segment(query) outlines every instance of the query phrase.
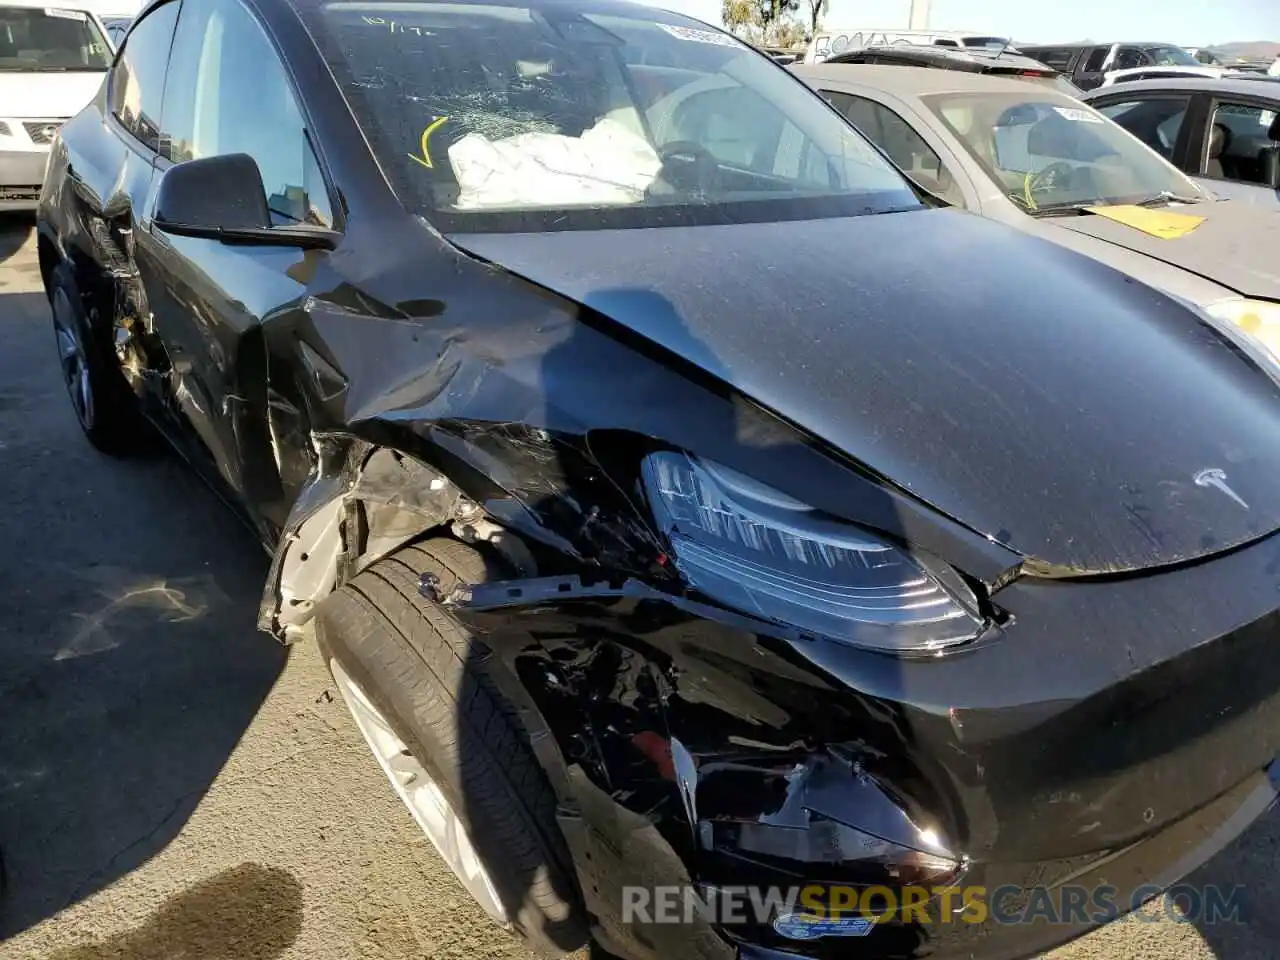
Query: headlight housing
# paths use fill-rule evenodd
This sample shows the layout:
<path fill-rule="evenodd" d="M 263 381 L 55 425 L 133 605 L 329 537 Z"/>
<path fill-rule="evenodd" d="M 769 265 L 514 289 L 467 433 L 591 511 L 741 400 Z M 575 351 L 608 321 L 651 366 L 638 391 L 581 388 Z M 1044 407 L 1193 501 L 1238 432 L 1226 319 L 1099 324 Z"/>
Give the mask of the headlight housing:
<path fill-rule="evenodd" d="M 1217 302 L 1207 307 L 1206 312 L 1215 319 L 1228 322 L 1260 344 L 1276 363 L 1280 366 L 1280 303 L 1240 298 L 1234 298 Z"/>
<path fill-rule="evenodd" d="M 862 529 L 833 519 L 782 493 L 720 465 L 675 452 L 659 452 L 646 457 L 642 470 L 644 485 L 659 526 L 667 539 L 675 566 L 693 588 L 728 607 L 863 648 L 905 654 L 934 652 L 975 639 L 985 626 L 972 591 L 954 571 L 937 561 L 925 561 Z"/>

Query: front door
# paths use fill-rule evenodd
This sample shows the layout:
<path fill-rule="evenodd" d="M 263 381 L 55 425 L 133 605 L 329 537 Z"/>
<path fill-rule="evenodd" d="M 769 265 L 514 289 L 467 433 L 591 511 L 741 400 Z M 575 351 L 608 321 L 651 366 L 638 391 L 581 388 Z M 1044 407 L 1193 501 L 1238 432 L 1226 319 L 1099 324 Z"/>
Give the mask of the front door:
<path fill-rule="evenodd" d="M 170 357 L 169 398 L 210 477 L 242 507 L 266 543 L 275 540 L 291 501 L 272 434 L 264 320 L 291 311 L 305 299 L 308 279 L 322 253 L 270 246 L 226 245 L 214 240 L 178 236 L 152 231 L 152 242 L 163 250 L 164 279 L 150 290 L 155 326 Z M 254 158 L 261 173 L 273 222 L 333 226 L 329 197 L 291 82 L 263 27 L 239 0 L 185 0 L 176 35 L 166 93 L 157 184 L 175 162 L 241 152 Z"/>
<path fill-rule="evenodd" d="M 158 268 L 148 231 L 165 75 L 180 3 L 175 0 L 152 8 L 137 24 L 126 44 L 118 53 L 103 89 L 88 110 L 69 120 L 63 131 L 67 154 L 62 174 L 69 181 L 68 202 L 74 205 L 73 219 L 80 229 L 80 241 L 92 247 L 91 257 L 104 266 L 105 282 L 83 292 L 93 299 L 86 305 L 97 336 L 105 343 L 117 344 L 123 355 L 122 373 L 145 407 L 160 424 L 166 425 L 161 397 L 167 363 L 151 331 L 147 293 Z"/>

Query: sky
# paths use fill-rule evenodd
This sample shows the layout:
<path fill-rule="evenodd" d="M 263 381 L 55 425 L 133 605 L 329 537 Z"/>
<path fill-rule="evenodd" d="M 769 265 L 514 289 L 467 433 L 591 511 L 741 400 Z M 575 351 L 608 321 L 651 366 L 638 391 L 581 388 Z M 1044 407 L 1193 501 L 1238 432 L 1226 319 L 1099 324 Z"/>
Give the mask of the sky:
<path fill-rule="evenodd" d="M 941 30 L 969 30 L 1007 36 L 1023 42 L 1047 42 L 1091 39 L 1099 41 L 1165 41 L 1188 46 L 1204 46 L 1233 41 L 1280 41 L 1280 0 L 1040 0 L 932 0 L 931 28 Z M 910 0 L 830 0 L 830 11 L 823 21 L 829 26 L 899 28 L 907 27 Z M 721 0 L 641 0 L 719 24 Z"/>

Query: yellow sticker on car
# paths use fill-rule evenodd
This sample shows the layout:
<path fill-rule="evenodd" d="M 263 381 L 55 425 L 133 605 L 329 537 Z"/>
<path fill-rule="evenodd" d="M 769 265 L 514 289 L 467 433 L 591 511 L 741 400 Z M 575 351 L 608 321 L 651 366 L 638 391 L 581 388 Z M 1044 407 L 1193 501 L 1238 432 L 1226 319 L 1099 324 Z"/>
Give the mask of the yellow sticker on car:
<path fill-rule="evenodd" d="M 1205 221 L 1205 217 L 1176 213 L 1164 210 L 1155 210 L 1133 205 L 1114 205 L 1088 208 L 1091 213 L 1110 219 L 1155 237 L 1163 239 L 1177 239 L 1190 233 Z"/>
<path fill-rule="evenodd" d="M 449 117 L 436 117 L 423 131 L 420 138 L 420 145 L 421 156 L 409 153 L 408 157 L 427 169 L 434 169 L 434 162 L 431 156 L 429 142 L 432 134 L 449 121 Z"/>

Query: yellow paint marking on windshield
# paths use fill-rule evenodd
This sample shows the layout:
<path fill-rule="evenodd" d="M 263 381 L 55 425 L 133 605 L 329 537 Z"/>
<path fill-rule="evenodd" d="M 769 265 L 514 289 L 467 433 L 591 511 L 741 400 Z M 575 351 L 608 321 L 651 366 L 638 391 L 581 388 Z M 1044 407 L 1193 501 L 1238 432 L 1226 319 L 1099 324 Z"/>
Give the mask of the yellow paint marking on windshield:
<path fill-rule="evenodd" d="M 1207 218 L 1159 210 L 1154 210 L 1132 205 L 1115 205 L 1088 208 L 1091 213 L 1113 220 L 1152 236 L 1162 239 L 1175 239 L 1185 236 L 1195 230 Z"/>
<path fill-rule="evenodd" d="M 430 136 L 449 121 L 449 117 L 439 117 L 426 127 L 421 135 L 420 144 L 421 155 L 409 154 L 409 158 L 428 169 L 434 169 L 434 163 L 431 157 L 429 146 Z"/>

